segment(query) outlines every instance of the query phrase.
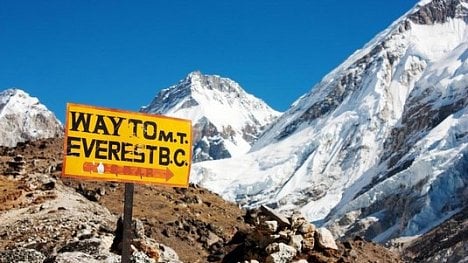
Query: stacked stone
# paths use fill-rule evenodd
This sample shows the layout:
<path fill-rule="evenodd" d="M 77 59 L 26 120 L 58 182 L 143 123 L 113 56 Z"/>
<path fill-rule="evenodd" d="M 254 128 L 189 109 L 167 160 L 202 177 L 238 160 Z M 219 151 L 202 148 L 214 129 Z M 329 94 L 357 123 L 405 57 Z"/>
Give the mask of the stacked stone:
<path fill-rule="evenodd" d="M 11 175 L 15 177 L 20 176 L 25 174 L 25 165 L 26 163 L 23 156 L 21 155 L 16 155 L 12 160 L 7 162 L 8 166 L 5 173 L 7 175 Z"/>
<path fill-rule="evenodd" d="M 267 254 L 266 262 L 276 263 L 283 262 L 304 262 L 302 261 L 292 261 L 299 253 L 306 253 L 315 249 L 326 249 L 337 250 L 338 248 L 330 231 L 325 228 L 316 228 L 315 225 L 307 221 L 301 213 L 297 212 L 293 213 L 291 217 L 286 217 L 263 205 L 259 210 L 250 212 L 249 217 L 256 226 L 255 230 L 248 237 L 253 243 Z"/>

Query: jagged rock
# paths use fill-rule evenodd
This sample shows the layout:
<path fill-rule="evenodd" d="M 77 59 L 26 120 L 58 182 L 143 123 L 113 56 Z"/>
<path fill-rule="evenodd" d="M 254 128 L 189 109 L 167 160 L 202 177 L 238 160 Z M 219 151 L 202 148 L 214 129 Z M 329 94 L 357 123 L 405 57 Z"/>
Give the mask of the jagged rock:
<path fill-rule="evenodd" d="M 267 256 L 266 261 L 268 263 L 287 263 L 291 261 L 296 255 L 297 254 L 297 250 L 291 246 L 289 246 L 283 243 L 274 243 L 272 244 L 277 244 L 270 248 L 270 251 L 276 251 Z"/>
<path fill-rule="evenodd" d="M 316 228 L 315 235 L 317 244 L 321 247 L 327 249 L 332 249 L 337 250 L 338 248 L 336 244 L 335 240 L 332 234 L 328 229 L 322 227 L 317 229 Z"/>
<path fill-rule="evenodd" d="M 46 258 L 42 253 L 36 250 L 32 249 L 23 248 L 19 248 L 14 250 L 2 251 L 0 253 L 0 263 L 24 262 L 33 263 L 42 263 Z"/>
<path fill-rule="evenodd" d="M 260 207 L 262 212 L 264 213 L 272 219 L 277 221 L 280 227 L 288 227 L 291 225 L 289 221 L 286 217 L 281 214 L 276 212 L 272 209 L 266 206 L 263 205 Z"/>

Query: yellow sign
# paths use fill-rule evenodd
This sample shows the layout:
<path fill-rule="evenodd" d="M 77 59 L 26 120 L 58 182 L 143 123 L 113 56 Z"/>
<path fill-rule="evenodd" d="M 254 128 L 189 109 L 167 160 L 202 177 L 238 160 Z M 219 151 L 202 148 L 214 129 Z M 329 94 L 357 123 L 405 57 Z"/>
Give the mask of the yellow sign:
<path fill-rule="evenodd" d="M 64 157 L 62 176 L 75 177 L 86 179 L 168 185 L 176 187 L 188 187 L 188 183 L 191 163 L 192 135 L 191 121 L 155 115 L 109 109 L 69 103 L 67 107 L 65 130 Z"/>

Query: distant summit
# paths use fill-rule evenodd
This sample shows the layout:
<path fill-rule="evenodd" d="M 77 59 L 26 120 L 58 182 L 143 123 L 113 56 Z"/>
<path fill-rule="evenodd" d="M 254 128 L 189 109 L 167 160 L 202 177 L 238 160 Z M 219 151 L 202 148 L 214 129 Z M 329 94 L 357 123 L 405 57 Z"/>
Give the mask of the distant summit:
<path fill-rule="evenodd" d="M 50 111 L 34 97 L 19 89 L 10 89 L 0 92 L 0 145 L 4 146 L 13 147 L 19 142 L 31 141 L 46 138 L 62 136 L 63 132 L 63 127 L 54 114 Z"/>
<path fill-rule="evenodd" d="M 164 115 L 192 120 L 194 131 L 194 161 L 199 161 L 221 159 L 239 155 L 248 152 L 251 146 L 265 127 L 278 117 L 280 113 L 274 110 L 261 100 L 245 92 L 239 84 L 230 79 L 214 75 L 205 75 L 198 71 L 191 73 L 177 84 L 165 89 L 161 90 L 149 105 L 141 108 L 142 112 Z"/>

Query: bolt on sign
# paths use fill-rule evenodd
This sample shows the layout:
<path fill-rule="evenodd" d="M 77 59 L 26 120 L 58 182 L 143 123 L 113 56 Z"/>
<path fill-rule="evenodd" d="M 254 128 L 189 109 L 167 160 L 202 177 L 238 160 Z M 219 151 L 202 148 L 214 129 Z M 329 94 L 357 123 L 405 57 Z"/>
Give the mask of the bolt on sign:
<path fill-rule="evenodd" d="M 192 135 L 191 121 L 163 116 L 140 113 L 69 103 L 67 106 L 65 131 L 63 176 L 96 180 L 165 185 L 177 187 L 188 187 L 188 183 L 191 163 Z"/>

